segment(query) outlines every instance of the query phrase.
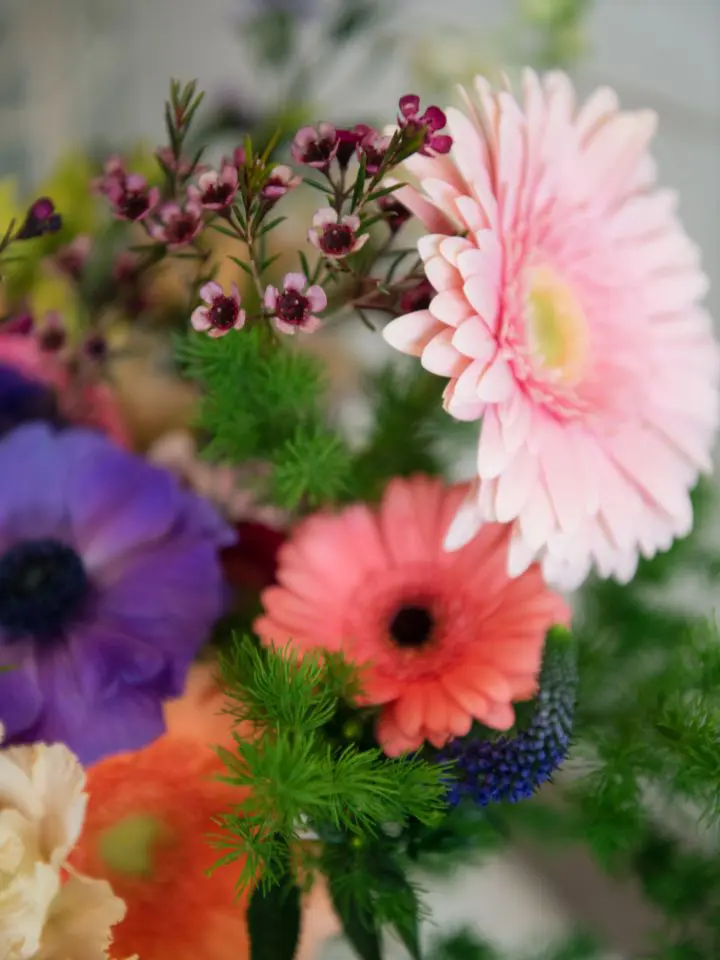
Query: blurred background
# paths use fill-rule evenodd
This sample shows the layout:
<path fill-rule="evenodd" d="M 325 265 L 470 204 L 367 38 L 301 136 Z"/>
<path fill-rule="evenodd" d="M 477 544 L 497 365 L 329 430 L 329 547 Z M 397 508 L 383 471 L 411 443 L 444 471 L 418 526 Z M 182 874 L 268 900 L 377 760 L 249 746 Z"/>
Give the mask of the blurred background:
<path fill-rule="evenodd" d="M 381 125 L 392 118 L 399 95 L 412 91 L 441 106 L 453 100 L 453 85 L 481 72 L 495 77 L 502 68 L 512 75 L 521 64 L 568 69 L 583 94 L 604 83 L 616 88 L 624 107 L 653 107 L 661 116 L 655 150 L 662 180 L 680 191 L 682 216 L 691 235 L 700 244 L 713 285 L 708 300 L 716 318 L 720 303 L 720 0 L 447 0 L 175 0 L 0 0 L 0 215 L 3 221 L 16 196 L 33 196 L 51 176 L 69 184 L 84 163 L 114 151 L 148 153 L 163 139 L 162 108 L 170 77 L 196 78 L 208 94 L 197 140 L 210 142 L 210 160 L 236 145 L 246 131 L 265 138 L 280 121 L 290 133 L 306 120 L 328 119 L 341 125 L 364 121 Z M 631 957 L 654 922 L 631 887 L 620 889 L 599 875 L 581 852 L 551 859 L 529 848 L 429 883 L 435 923 L 442 928 L 470 922 L 505 950 L 532 948 L 579 922 L 602 934 L 610 957 Z M 380 349 L 377 338 L 359 324 L 325 347 L 341 384 L 350 385 L 358 362 L 374 363 Z M 174 396 L 159 403 L 171 421 L 185 400 Z M 329 943 L 324 958 L 335 960 L 351 956 L 340 943 Z M 296 198 L 291 202 L 307 206 L 307 223 L 314 198 Z"/>

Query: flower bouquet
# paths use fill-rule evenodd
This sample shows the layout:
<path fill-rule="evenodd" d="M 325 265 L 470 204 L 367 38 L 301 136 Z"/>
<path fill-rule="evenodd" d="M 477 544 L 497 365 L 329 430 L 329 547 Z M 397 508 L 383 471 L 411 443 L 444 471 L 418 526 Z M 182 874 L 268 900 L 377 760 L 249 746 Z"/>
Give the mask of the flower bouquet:
<path fill-rule="evenodd" d="M 274 161 L 274 143 L 244 142 L 213 168 L 186 146 L 202 98 L 194 84 L 172 83 L 155 183 L 112 156 L 92 184 L 97 201 L 123 228 L 133 269 L 114 276 L 119 297 L 171 260 L 187 262 L 187 312 L 176 346 L 178 371 L 200 395 L 195 431 L 138 451 L 112 384 L 113 317 L 86 304 L 73 331 L 58 316 L 8 315 L 0 331 L 0 756 L 0 960 L 75 960 L 138 955 L 141 960 L 290 960 L 313 948 L 303 918 L 324 889 L 352 950 L 363 960 L 380 960 L 389 930 L 415 959 L 427 955 L 416 868 L 490 843 L 533 820 L 516 811 L 542 810 L 591 842 L 592 829 L 632 811 L 641 824 L 639 780 L 676 770 L 674 794 L 709 800 L 719 781 L 707 753 L 672 768 L 670 748 L 696 732 L 706 745 L 716 716 L 703 701 L 720 666 L 707 630 L 643 672 L 615 676 L 636 692 L 635 713 L 596 696 L 618 669 L 596 650 L 601 618 L 572 594 L 591 576 L 596 599 L 610 578 L 625 586 L 693 528 L 692 490 L 709 461 L 717 423 L 718 349 L 700 299 L 706 289 L 697 254 L 675 215 L 675 196 L 658 188 L 648 147 L 656 124 L 651 112 L 624 113 L 605 87 L 580 105 L 565 74 L 527 71 L 516 95 L 478 78 L 459 109 L 423 108 L 417 95 L 404 96 L 392 126 L 339 129 L 323 121 L 295 132 L 288 162 Z M 328 397 L 324 364 L 296 343 L 358 320 L 389 362 L 366 381 L 367 428 L 358 437 Z M 318 208 L 292 271 L 271 282 L 270 238 L 283 231 L 283 198 L 302 187 L 318 193 Z M 15 252 L 60 232 L 65 212 L 44 196 L 4 229 L 0 265 L 11 276 Z M 567 785 L 566 809 L 555 816 L 536 794 L 563 764 L 571 747 L 589 764 Z M 237 282 L 222 284 L 206 239 L 216 233 L 233 242 Z M 82 292 L 91 245 L 71 238 L 60 252 Z M 634 623 L 631 585 L 605 599 L 629 598 L 607 646 L 626 670 L 619 639 Z M 458 477 L 460 450 L 477 433 L 474 475 Z M 673 949 L 690 928 L 671 928 L 657 951 Z M 717 944 L 710 907 L 702 944 Z M 652 642 L 635 633 L 635 646 L 647 655 Z M 390 348 L 417 359 L 399 364 Z"/>

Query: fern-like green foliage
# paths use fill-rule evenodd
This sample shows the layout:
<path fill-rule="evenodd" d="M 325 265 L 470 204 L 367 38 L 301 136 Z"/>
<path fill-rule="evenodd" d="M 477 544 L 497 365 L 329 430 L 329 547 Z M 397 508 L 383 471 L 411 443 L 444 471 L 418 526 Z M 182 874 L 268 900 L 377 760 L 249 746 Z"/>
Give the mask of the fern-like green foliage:
<path fill-rule="evenodd" d="M 249 888 L 257 878 L 268 888 L 283 878 L 289 860 L 299 857 L 305 868 L 314 868 L 312 856 L 299 842 L 307 830 L 353 850 L 383 835 L 384 824 L 403 824 L 410 818 L 431 825 L 442 816 L 447 768 L 416 758 L 390 760 L 377 749 L 361 749 L 356 743 L 337 740 L 334 717 L 357 692 L 358 679 L 339 657 L 309 655 L 300 660 L 293 653 L 260 649 L 252 638 L 237 638 L 223 658 L 222 667 L 232 714 L 238 721 L 254 725 L 257 736 L 236 736 L 234 750 L 221 750 L 229 781 L 240 788 L 252 786 L 252 796 L 221 817 L 229 849 L 222 862 L 243 861 L 238 885 Z"/>
<path fill-rule="evenodd" d="M 187 376 L 200 385 L 203 392 L 199 426 L 211 437 L 205 453 L 216 459 L 233 463 L 261 460 L 273 465 L 273 472 L 266 496 L 283 508 L 294 509 L 301 505 L 311 507 L 334 502 L 348 483 L 352 458 L 339 434 L 328 427 L 325 406 L 325 382 L 321 364 L 309 355 L 273 341 L 271 328 L 260 325 L 236 335 L 215 339 L 190 334 L 178 342 L 177 356 Z"/>
<path fill-rule="evenodd" d="M 429 960 L 600 960 L 599 946 L 590 936 L 583 934 L 574 935 L 562 942 L 547 948 L 538 953 L 518 955 L 509 958 L 498 952 L 496 948 L 481 939 L 475 932 L 464 928 L 436 940 L 432 947 Z"/>

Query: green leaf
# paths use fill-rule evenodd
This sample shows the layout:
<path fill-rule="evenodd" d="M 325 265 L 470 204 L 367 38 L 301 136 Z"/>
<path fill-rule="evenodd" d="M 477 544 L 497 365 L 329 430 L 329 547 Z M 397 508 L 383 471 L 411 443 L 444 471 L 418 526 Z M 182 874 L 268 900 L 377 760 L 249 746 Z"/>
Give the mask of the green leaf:
<path fill-rule="evenodd" d="M 361 960 L 382 960 L 382 956 L 380 935 L 375 920 L 359 910 L 357 902 L 343 896 L 337 880 L 334 876 L 329 876 L 329 889 L 334 907 L 342 924 L 344 934 Z"/>
<path fill-rule="evenodd" d="M 403 888 L 403 898 L 407 898 L 414 906 L 414 912 L 404 912 L 393 924 L 395 930 L 413 960 L 422 960 L 422 954 L 419 935 L 419 906 L 416 893 L 411 884 L 404 877 L 402 881 L 397 878 L 398 892 Z"/>
<path fill-rule="evenodd" d="M 248 925 L 251 947 L 251 960 L 294 960 L 300 933 L 301 907 L 301 897 L 299 889 L 288 873 L 283 884 L 264 890 L 259 885 L 253 892 L 248 909 Z"/>
<path fill-rule="evenodd" d="M 359 168 L 353 190 L 351 206 L 351 211 L 355 211 L 360 203 L 362 197 L 366 179 L 366 158 L 364 154 L 360 158 Z"/>

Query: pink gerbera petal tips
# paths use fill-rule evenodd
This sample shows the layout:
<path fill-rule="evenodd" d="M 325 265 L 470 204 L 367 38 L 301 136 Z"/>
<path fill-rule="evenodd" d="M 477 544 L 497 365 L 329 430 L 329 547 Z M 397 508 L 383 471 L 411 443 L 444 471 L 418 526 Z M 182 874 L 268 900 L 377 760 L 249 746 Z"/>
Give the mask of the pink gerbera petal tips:
<path fill-rule="evenodd" d="M 450 108 L 446 116 L 454 144 L 450 156 L 414 156 L 405 163 L 420 188 L 404 187 L 395 194 L 431 231 L 418 246 L 433 293 L 430 305 L 393 320 L 385 329 L 385 340 L 400 350 L 420 357 L 424 368 L 448 379 L 445 408 L 458 419 L 482 419 L 475 485 L 449 533 L 448 549 L 463 543 L 486 520 L 512 524 L 508 571 L 517 576 L 537 557 L 550 580 L 569 588 L 580 584 L 591 568 L 624 582 L 633 576 L 639 555 L 650 557 L 692 528 L 690 493 L 700 471 L 710 470 L 710 452 L 718 420 L 718 351 L 708 314 L 699 303 L 707 287 L 697 251 L 675 215 L 675 194 L 655 187 L 655 168 L 647 148 L 656 127 L 652 112 L 620 112 L 615 94 L 604 87 L 578 107 L 569 78 L 553 72 L 541 80 L 531 71 L 523 73 L 523 103 L 477 79 L 475 100 L 466 96 L 467 114 Z"/>
<path fill-rule="evenodd" d="M 207 333 L 209 337 L 217 338 L 221 337 L 233 330 L 239 330 L 244 326 L 246 318 L 245 311 L 240 308 L 241 299 L 236 284 L 232 285 L 230 293 L 226 294 L 217 282 L 212 281 L 204 285 L 200 291 L 200 296 L 206 305 L 197 307 L 193 312 L 191 318 L 191 323 L 195 330 Z"/>
<path fill-rule="evenodd" d="M 463 487 L 446 488 L 439 480 L 417 477 L 391 481 L 377 510 L 359 503 L 338 514 L 319 514 L 304 522 L 278 553 L 277 583 L 262 594 L 265 611 L 254 626 L 264 643 L 292 647 L 301 653 L 315 649 L 339 652 L 362 669 L 363 704 L 381 707 L 376 734 L 385 752 L 393 756 L 419 748 L 425 740 L 440 748 L 453 738 L 467 734 L 474 719 L 498 730 L 514 725 L 513 701 L 528 699 L 535 692 L 546 632 L 554 624 L 568 624 L 568 609 L 562 600 L 547 588 L 536 565 L 515 580 L 508 577 L 506 567 L 510 529 L 490 524 L 455 554 L 443 551 L 444 535 L 466 493 Z"/>
<path fill-rule="evenodd" d="M 321 321 L 315 314 L 323 311 L 327 305 L 327 297 L 321 286 L 313 285 L 305 291 L 307 280 L 302 273 L 288 273 L 284 278 L 282 291 L 270 285 L 266 289 L 264 299 L 265 306 L 271 313 L 273 323 L 276 329 L 285 334 L 294 335 L 298 330 L 304 333 L 314 333 L 321 325 Z"/>

